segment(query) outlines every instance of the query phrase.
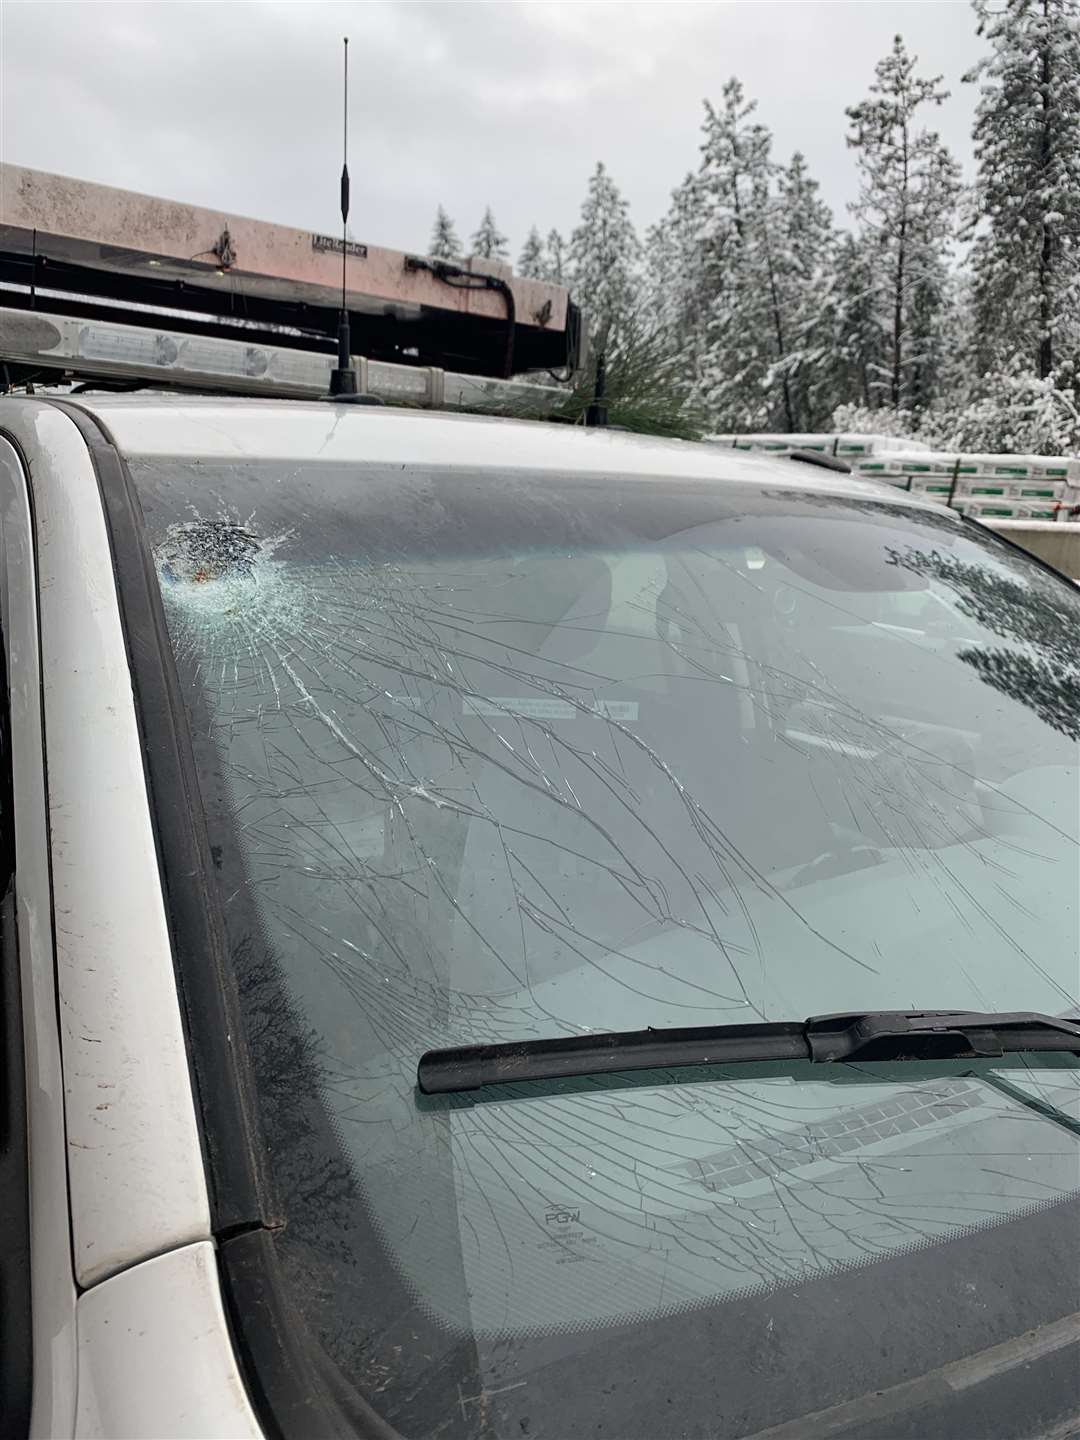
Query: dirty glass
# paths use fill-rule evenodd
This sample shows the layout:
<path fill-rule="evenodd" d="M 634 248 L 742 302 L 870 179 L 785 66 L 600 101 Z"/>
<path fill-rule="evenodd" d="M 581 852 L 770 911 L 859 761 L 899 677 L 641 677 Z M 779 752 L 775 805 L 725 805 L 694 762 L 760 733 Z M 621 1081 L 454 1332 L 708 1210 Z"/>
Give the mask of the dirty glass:
<path fill-rule="evenodd" d="M 515 1087 L 491 1097 L 420 1098 L 413 1081 L 425 1048 L 626 1028 L 785 1019 L 864 1008 L 1078 1011 L 1079 595 L 1021 555 L 946 516 L 843 495 L 645 479 L 158 460 L 135 464 L 196 751 L 225 916 L 248 1016 L 272 1161 L 290 1219 L 283 1244 L 301 1308 L 342 1370 L 403 1433 L 508 1436 L 744 1434 L 859 1398 L 1079 1310 L 1074 1198 L 1080 1191 L 1080 1089 L 1067 1057 L 977 1065 L 769 1067 Z M 994 1263 L 995 1245 L 1047 1272 L 1039 1286 L 964 1290 L 957 1276 Z M 1070 1369 L 1040 1382 L 1043 1405 L 1080 1403 Z M 881 1284 L 902 1332 L 882 1342 Z M 702 1352 L 703 1337 L 722 1335 L 726 1362 Z"/>

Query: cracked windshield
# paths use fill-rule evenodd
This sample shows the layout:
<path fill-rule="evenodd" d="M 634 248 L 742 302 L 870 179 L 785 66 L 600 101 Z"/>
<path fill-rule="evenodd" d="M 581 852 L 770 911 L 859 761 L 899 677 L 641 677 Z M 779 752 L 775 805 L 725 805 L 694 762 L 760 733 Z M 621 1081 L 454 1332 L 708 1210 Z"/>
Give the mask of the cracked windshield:
<path fill-rule="evenodd" d="M 1020 552 L 949 517 L 808 482 L 790 490 L 698 481 L 274 462 L 152 461 L 134 464 L 188 711 L 228 937 L 254 1050 L 257 1087 L 296 1301 L 337 1366 L 401 1433 L 523 1436 L 542 1393 L 547 1434 L 592 1433 L 607 1405 L 614 1435 L 706 1434 L 711 1387 L 688 1382 L 709 1360 L 702 1336 L 740 1354 L 740 1329 L 759 1315 L 765 1355 L 796 1324 L 806 1367 L 733 1364 L 724 1384 L 747 1433 L 832 1403 L 844 1352 L 867 1390 L 880 1383 L 881 1285 L 899 1315 L 928 1284 L 942 1293 L 889 1343 L 919 1375 L 948 1359 L 974 1249 L 1037 1261 L 1063 1201 L 1080 1192 L 1080 1089 L 1066 1057 L 824 1066 L 767 1064 L 526 1084 L 432 1099 L 416 1091 L 416 1062 L 425 1049 L 619 1030 L 783 1020 L 860 1009 L 1078 1012 L 1079 597 Z M 1031 1291 L 980 1299 L 1012 1334 L 1040 1320 Z M 649 1373 L 649 1401 L 599 1394 L 599 1376 Z M 1046 1277 L 1058 1314 L 1077 1307 L 1074 1278 Z"/>

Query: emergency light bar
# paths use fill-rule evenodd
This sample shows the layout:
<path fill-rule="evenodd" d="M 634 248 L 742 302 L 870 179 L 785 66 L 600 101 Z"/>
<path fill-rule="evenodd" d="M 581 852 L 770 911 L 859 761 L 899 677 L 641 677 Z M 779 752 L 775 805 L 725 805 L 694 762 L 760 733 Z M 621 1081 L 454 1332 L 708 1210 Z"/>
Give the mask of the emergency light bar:
<path fill-rule="evenodd" d="M 335 355 L 289 348 L 47 313 L 0 309 L 0 363 L 56 378 L 98 379 L 157 387 L 297 398 L 326 397 Z M 541 417 L 549 413 L 565 393 L 557 388 L 446 371 L 440 368 L 402 365 L 353 356 L 359 392 L 395 404 Z"/>

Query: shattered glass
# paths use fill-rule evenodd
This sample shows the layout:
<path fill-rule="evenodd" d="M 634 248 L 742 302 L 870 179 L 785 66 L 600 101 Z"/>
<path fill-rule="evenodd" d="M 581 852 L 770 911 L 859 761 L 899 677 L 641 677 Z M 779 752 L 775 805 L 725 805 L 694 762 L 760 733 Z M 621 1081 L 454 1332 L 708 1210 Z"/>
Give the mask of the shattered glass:
<path fill-rule="evenodd" d="M 900 505 L 747 487 L 311 465 L 153 461 L 135 464 L 193 734 L 227 925 L 248 1007 L 271 1152 L 288 1206 L 299 1303 L 341 1367 L 404 1433 L 591 1435 L 651 1435 L 751 1433 L 934 1366 L 1038 1322 L 1034 1298 L 997 1296 L 974 1339 L 943 1299 L 894 1350 L 860 1349 L 865 1316 L 847 1334 L 848 1363 L 830 1375 L 825 1333 L 808 1340 L 816 1379 L 802 1388 L 748 1367 L 723 1383 L 691 1378 L 687 1325 L 744 1323 L 765 1302 L 782 1330 L 801 1286 L 855 1287 L 855 1274 L 888 1264 L 906 1313 L 932 1278 L 927 1248 L 957 1255 L 979 1235 L 1019 1224 L 1080 1194 L 1077 1069 L 1064 1057 L 1040 1057 L 1038 1067 L 955 1064 L 756 1067 L 511 1087 L 496 1098 L 418 1096 L 415 1062 L 425 1048 L 606 1030 L 736 1022 L 875 1008 L 1076 1011 L 1080 995 L 1077 708 L 1080 597 L 1007 548 Z M 681 1379 L 675 1408 L 632 1402 L 631 1335 L 648 1336 L 647 1370 Z M 1080 1308 L 1073 1253 L 1062 1255 L 1051 1312 Z"/>

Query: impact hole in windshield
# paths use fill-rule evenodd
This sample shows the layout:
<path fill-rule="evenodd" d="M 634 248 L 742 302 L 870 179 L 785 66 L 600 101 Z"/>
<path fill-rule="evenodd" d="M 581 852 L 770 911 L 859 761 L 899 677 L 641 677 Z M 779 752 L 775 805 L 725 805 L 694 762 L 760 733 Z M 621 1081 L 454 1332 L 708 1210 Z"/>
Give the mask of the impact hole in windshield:
<path fill-rule="evenodd" d="M 153 553 L 166 605 L 192 622 L 235 625 L 301 624 L 302 600 L 286 578 L 284 563 L 274 556 L 289 537 L 284 532 L 269 538 L 258 535 L 249 525 L 231 518 L 201 519 L 171 525 Z M 235 637 L 249 647 L 254 638 L 245 632 Z"/>
<path fill-rule="evenodd" d="M 259 538 L 244 526 L 227 520 L 198 520 L 171 527 L 156 553 L 159 571 L 166 582 L 173 584 L 206 584 L 217 580 L 251 577 L 262 548 Z"/>

